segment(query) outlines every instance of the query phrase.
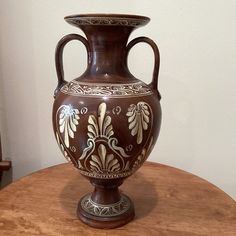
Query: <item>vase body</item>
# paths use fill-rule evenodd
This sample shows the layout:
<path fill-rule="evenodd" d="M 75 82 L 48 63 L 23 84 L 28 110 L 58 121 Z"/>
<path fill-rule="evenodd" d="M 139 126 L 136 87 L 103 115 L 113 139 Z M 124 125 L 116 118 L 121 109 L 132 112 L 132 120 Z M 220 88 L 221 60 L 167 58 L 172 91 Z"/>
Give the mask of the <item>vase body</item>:
<path fill-rule="evenodd" d="M 56 65 L 58 77 L 58 85 L 54 94 L 55 99 L 53 107 L 53 126 L 56 139 L 63 154 L 79 171 L 85 177 L 95 186 L 94 192 L 86 195 L 80 200 L 77 211 L 79 218 L 84 222 L 94 227 L 103 228 L 110 228 L 117 227 L 130 221 L 134 216 L 134 210 L 132 202 L 126 195 L 120 193 L 118 189 L 125 179 L 134 173 L 148 157 L 158 137 L 161 119 L 160 95 L 157 88 L 157 81 L 159 66 L 159 55 L 157 47 L 153 41 L 145 37 L 140 37 L 127 44 L 130 33 L 136 28 L 146 24 L 150 19 L 146 17 L 129 15 L 120 15 L 90 14 L 69 16 L 65 18 L 67 22 L 80 28 L 85 33 L 86 38 L 76 34 L 66 35 L 58 44 L 56 51 Z M 155 57 L 155 64 L 152 82 L 148 85 L 132 75 L 127 66 L 127 58 L 129 50 L 138 42 L 146 42 L 153 48 Z M 68 83 L 64 78 L 62 56 L 64 46 L 71 40 L 79 40 L 85 45 L 88 55 L 86 72 Z"/>

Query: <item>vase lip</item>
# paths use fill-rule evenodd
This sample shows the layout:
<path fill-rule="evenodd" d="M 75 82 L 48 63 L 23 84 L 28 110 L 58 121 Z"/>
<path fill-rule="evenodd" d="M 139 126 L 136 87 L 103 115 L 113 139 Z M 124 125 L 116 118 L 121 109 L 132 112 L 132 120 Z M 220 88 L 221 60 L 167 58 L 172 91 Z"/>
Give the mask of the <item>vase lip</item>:
<path fill-rule="evenodd" d="M 126 26 L 137 27 L 146 25 L 150 20 L 150 18 L 145 16 L 140 15 L 126 14 L 97 13 L 93 13 L 91 14 L 79 14 L 71 15 L 64 17 L 64 18 L 68 23 L 79 26 L 80 25 L 89 25 L 118 26 Z"/>

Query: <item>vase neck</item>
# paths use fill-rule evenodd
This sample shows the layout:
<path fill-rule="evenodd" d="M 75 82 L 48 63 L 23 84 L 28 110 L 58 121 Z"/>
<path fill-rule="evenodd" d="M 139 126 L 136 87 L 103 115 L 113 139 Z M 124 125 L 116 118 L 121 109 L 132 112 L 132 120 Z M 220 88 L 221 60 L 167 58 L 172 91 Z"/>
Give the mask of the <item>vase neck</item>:
<path fill-rule="evenodd" d="M 116 26 L 79 26 L 85 33 L 88 40 L 89 46 L 89 55 L 88 66 L 86 74 L 91 76 L 94 75 L 100 76 L 99 75 L 107 76 L 112 75 L 118 75 L 121 77 L 130 77 L 130 73 L 127 67 L 126 62 L 126 45 L 130 34 L 132 30 L 132 27 Z"/>

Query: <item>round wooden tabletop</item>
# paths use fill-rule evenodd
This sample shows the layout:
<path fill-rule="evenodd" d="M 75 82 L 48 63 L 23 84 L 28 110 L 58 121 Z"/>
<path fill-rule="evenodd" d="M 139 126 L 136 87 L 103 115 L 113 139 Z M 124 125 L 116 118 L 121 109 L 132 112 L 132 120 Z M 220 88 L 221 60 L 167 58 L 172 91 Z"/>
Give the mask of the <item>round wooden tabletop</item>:
<path fill-rule="evenodd" d="M 146 163 L 142 168 L 131 177 L 127 179 L 121 187 L 122 191 L 131 197 L 135 205 L 136 216 L 134 220 L 125 226 L 116 229 L 106 230 L 92 228 L 80 222 L 76 215 L 77 204 L 80 197 L 88 192 L 92 191 L 92 187 L 86 179 L 82 177 L 74 167 L 70 164 L 63 164 L 44 169 L 23 178 L 11 184 L 0 191 L 0 235 L 16 236 L 39 235 L 48 235 L 52 236 L 69 235 L 69 236 L 78 235 L 84 236 L 89 235 L 93 236 L 97 235 L 102 236 L 109 235 L 116 236 L 120 235 L 124 236 L 129 235 L 151 235 L 155 236 L 162 235 L 211 235 L 213 236 L 236 235 L 236 202 L 226 194 L 215 186 L 200 178 L 184 171 L 164 165 L 151 163 Z"/>

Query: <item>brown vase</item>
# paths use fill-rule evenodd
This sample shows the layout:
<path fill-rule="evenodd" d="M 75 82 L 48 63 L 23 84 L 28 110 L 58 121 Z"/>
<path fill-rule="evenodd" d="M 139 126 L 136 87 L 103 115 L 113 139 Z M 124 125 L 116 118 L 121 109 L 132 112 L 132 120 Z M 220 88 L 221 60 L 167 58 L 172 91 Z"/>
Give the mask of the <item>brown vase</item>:
<path fill-rule="evenodd" d="M 95 188 L 93 193 L 87 194 L 80 199 L 77 211 L 78 217 L 85 223 L 96 228 L 112 228 L 120 226 L 132 220 L 134 216 L 134 209 L 133 204 L 129 197 L 119 191 L 118 187 L 141 166 L 148 157 L 158 137 L 161 119 L 160 95 L 158 91 L 159 51 L 155 43 L 147 37 L 138 37 L 127 44 L 130 33 L 135 29 L 148 23 L 150 19 L 144 16 L 111 14 L 88 14 L 86 15 L 75 15 L 64 17 L 67 22 L 80 28 L 85 34 L 86 38 L 76 34 L 69 34 L 62 38 L 57 45 L 55 57 L 58 80 L 58 84 L 54 94 L 55 98 L 53 109 L 53 126 L 56 138 L 63 155 L 72 162 L 82 175 L 86 177 Z M 150 84 L 146 84 L 132 75 L 127 66 L 127 57 L 131 48 L 139 42 L 144 42 L 150 45 L 154 52 L 155 62 L 152 80 Z M 88 54 L 86 71 L 79 77 L 69 82 L 64 80 L 62 57 L 64 47 L 70 40 L 78 40 L 84 44 Z M 145 62 L 142 68 L 145 69 Z"/>

